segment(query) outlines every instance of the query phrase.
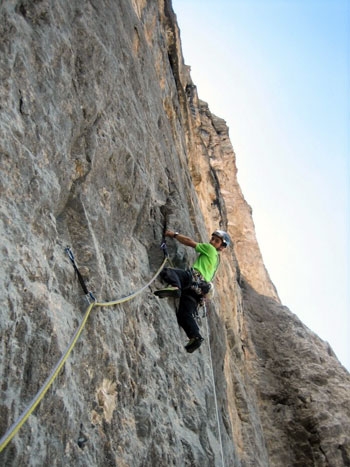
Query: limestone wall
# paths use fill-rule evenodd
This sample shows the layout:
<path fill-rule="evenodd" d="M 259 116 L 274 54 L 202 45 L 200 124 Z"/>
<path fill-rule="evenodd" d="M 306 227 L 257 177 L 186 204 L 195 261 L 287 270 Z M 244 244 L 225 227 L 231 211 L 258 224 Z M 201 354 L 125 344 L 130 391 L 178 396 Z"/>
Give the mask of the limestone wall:
<path fill-rule="evenodd" d="M 207 104 L 200 101 L 182 55 L 178 25 L 169 0 L 38 0 L 4 0 L 0 7 L 0 128 L 1 258 L 0 283 L 1 375 L 0 436 L 21 415 L 62 355 L 88 307 L 64 248 L 70 245 L 89 288 L 100 302 L 128 295 L 146 283 L 162 263 L 161 236 L 165 225 L 204 242 L 216 227 L 228 229 L 235 245 L 223 254 L 215 285 L 216 294 L 201 325 L 206 340 L 199 351 L 189 356 L 183 349 L 187 339 L 176 323 L 174 300 L 158 300 L 152 293 L 158 282 L 130 302 L 111 308 L 95 308 L 68 361 L 38 407 L 0 455 L 0 465 L 105 467 L 204 466 L 341 466 L 350 464 L 350 377 L 329 348 L 282 305 L 265 269 L 255 236 L 251 211 L 237 184 L 235 158 L 225 121 L 211 114 Z M 193 251 L 169 239 L 168 248 L 174 265 L 184 266 L 194 259 Z"/>

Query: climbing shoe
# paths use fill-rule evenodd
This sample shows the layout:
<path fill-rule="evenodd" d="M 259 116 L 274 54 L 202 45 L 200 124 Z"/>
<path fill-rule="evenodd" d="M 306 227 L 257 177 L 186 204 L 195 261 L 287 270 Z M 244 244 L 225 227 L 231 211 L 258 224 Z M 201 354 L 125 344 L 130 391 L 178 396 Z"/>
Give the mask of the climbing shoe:
<path fill-rule="evenodd" d="M 193 352 L 200 347 L 204 339 L 200 336 L 196 336 L 196 337 L 191 338 L 187 344 L 186 344 L 185 348 L 188 353 L 192 353 Z"/>
<path fill-rule="evenodd" d="M 170 286 L 159 290 L 157 290 L 153 293 L 160 298 L 172 297 L 176 298 L 181 296 L 181 291 L 178 287 Z"/>

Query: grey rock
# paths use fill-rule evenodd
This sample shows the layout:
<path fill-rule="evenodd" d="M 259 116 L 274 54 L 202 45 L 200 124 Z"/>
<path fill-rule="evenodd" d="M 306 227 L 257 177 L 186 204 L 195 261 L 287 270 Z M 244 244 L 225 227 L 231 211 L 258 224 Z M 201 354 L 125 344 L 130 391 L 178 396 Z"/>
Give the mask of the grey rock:
<path fill-rule="evenodd" d="M 177 325 L 174 300 L 158 300 L 152 293 L 159 280 L 131 301 L 112 307 L 95 307 L 68 360 L 37 408 L 0 454 L 0 464 L 6 466 L 191 466 L 339 466 L 350 465 L 350 375 L 338 362 L 332 350 L 283 306 L 264 266 L 255 235 L 251 209 L 245 201 L 236 178 L 236 160 L 225 121 L 211 114 L 208 105 L 200 100 L 182 55 L 179 31 L 170 2 L 51 0 L 4 0 L 0 7 L 0 170 L 1 216 L 0 326 L 1 336 L 0 369 L 1 379 L 0 435 L 5 434 L 26 408 L 65 351 L 88 306 L 64 248 L 70 245 L 88 288 L 101 303 L 127 296 L 147 283 L 164 259 L 160 246 L 164 225 L 204 241 L 217 226 L 228 229 L 235 246 L 224 254 L 215 287 L 216 293 L 208 308 L 208 318 L 201 318 L 205 343 L 190 357 L 183 348 L 187 338 Z M 182 267 L 194 260 L 194 252 L 169 239 L 168 249 L 173 264 Z"/>

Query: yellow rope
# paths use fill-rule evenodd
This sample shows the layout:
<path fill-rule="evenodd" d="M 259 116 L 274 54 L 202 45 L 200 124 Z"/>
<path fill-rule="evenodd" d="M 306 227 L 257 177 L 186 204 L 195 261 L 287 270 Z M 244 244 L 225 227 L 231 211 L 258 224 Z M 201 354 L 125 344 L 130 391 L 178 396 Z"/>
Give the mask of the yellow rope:
<path fill-rule="evenodd" d="M 108 302 L 94 302 L 89 305 L 81 322 L 78 328 L 74 334 L 66 351 L 54 368 L 42 387 L 22 414 L 15 423 L 14 423 L 0 440 L 0 452 L 5 448 L 33 412 L 44 396 L 58 375 L 69 356 L 81 334 L 85 326 L 92 309 L 95 307 L 105 307 L 114 306 L 128 301 L 134 298 L 146 289 L 157 277 L 160 273 L 169 257 L 165 257 L 162 264 L 156 273 L 147 284 L 135 292 L 123 298 Z"/>
<path fill-rule="evenodd" d="M 102 307 L 107 307 L 112 306 L 123 303 L 132 299 L 145 290 L 157 277 L 160 273 L 164 266 L 166 262 L 170 258 L 166 257 L 165 257 L 163 261 L 163 262 L 158 270 L 151 280 L 140 289 L 126 297 L 114 301 L 106 302 L 97 302 L 93 305 L 97 306 Z"/>

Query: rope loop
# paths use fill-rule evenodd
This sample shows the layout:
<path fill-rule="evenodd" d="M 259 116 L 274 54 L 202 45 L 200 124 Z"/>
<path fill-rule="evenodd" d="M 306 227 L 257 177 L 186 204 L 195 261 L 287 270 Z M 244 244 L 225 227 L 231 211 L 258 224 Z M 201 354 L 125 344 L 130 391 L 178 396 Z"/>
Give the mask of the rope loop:
<path fill-rule="evenodd" d="M 97 301 L 93 294 L 86 289 L 85 296 L 89 304 L 89 305 L 79 326 L 75 332 L 66 350 L 37 394 L 32 400 L 28 406 L 17 420 L 0 439 L 0 452 L 5 448 L 33 412 L 44 396 L 58 375 L 73 349 L 81 334 L 85 326 L 91 312 L 94 307 L 105 307 L 114 306 L 131 300 L 142 292 L 157 278 L 164 266 L 168 258 L 166 255 L 161 265 L 155 274 L 147 284 L 136 291 L 125 297 L 109 302 L 97 302 Z M 65 249 L 78 275 L 78 279 L 85 293 L 85 291 L 78 268 L 77 268 L 72 250 L 68 247 Z"/>

